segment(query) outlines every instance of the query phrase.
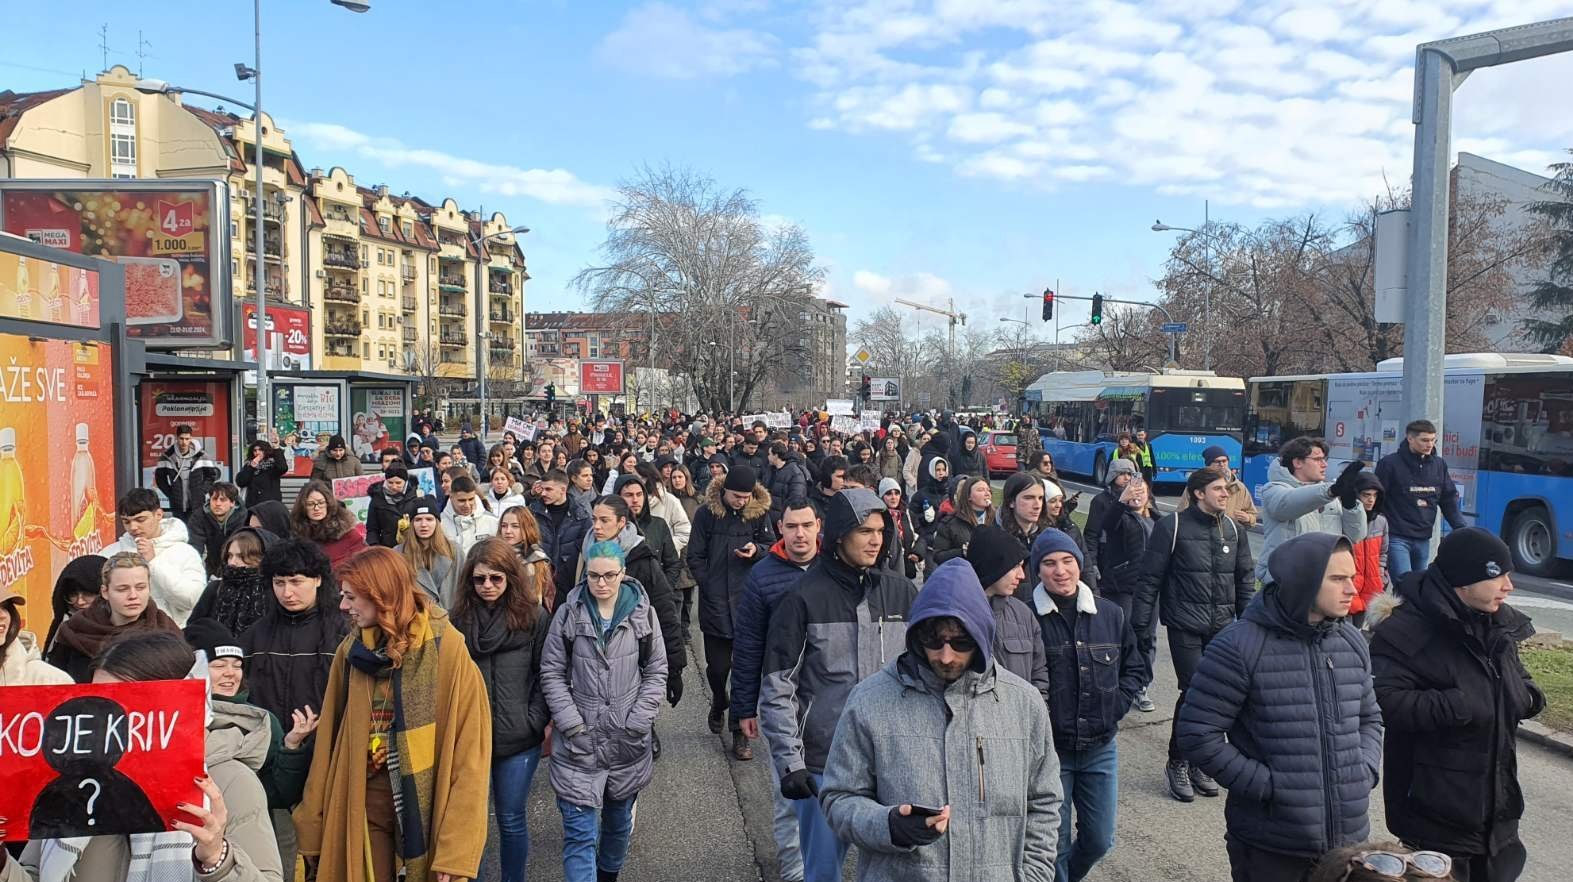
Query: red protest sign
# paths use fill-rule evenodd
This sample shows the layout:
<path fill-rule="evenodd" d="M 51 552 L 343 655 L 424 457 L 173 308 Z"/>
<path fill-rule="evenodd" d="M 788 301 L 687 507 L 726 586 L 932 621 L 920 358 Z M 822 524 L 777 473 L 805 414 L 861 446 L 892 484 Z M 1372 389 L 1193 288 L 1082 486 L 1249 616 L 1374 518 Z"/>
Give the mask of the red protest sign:
<path fill-rule="evenodd" d="M 58 686 L 0 686 L 0 781 L 0 817 L 7 818 L 5 833 L 7 841 L 98 835 L 165 832 L 173 818 L 183 817 L 175 807 L 180 802 L 200 804 L 203 796 L 194 779 L 204 774 L 206 695 L 202 680 L 187 680 Z"/>

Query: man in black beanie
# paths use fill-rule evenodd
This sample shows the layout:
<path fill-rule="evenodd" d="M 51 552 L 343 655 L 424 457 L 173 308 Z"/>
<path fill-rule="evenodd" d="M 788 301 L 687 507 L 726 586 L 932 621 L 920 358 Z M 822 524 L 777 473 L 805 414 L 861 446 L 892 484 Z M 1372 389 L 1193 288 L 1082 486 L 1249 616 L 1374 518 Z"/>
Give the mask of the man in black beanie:
<path fill-rule="evenodd" d="M 1014 595 L 1026 576 L 1022 566 L 1028 553 L 1020 542 L 1000 527 L 989 524 L 977 527 L 967 548 L 966 559 L 975 572 L 987 598 L 995 623 L 993 650 L 997 664 L 1036 687 L 1047 702 L 1051 691 L 1045 647 L 1040 626 L 1031 608 Z"/>
<path fill-rule="evenodd" d="M 720 734 L 730 703 L 727 688 L 730 675 L 735 612 L 753 565 L 762 558 L 775 540 L 769 517 L 772 497 L 758 482 L 754 468 L 740 463 L 706 486 L 703 505 L 695 511 L 686 556 L 690 571 L 698 587 L 700 606 L 699 620 L 703 637 L 707 676 L 711 689 L 711 708 L 708 720 L 711 731 Z M 740 729 L 740 720 L 732 718 L 733 755 L 740 760 L 752 758 L 752 751 Z"/>
<path fill-rule="evenodd" d="M 1525 802 L 1516 776 L 1516 730 L 1520 721 L 1539 714 L 1546 700 L 1520 661 L 1518 644 L 1535 633 L 1528 618 L 1504 602 L 1513 590 L 1511 553 L 1501 539 L 1478 526 L 1452 530 L 1441 542 L 1435 559 L 1424 571 L 1412 571 L 1397 587 L 1398 604 L 1375 625 L 1371 653 L 1375 689 L 1387 728 L 1384 750 L 1384 790 L 1388 828 L 1409 847 L 1443 852 L 1453 857 L 1452 878 L 1466 882 L 1512 882 L 1525 868 L 1528 854 L 1517 833 Z"/>

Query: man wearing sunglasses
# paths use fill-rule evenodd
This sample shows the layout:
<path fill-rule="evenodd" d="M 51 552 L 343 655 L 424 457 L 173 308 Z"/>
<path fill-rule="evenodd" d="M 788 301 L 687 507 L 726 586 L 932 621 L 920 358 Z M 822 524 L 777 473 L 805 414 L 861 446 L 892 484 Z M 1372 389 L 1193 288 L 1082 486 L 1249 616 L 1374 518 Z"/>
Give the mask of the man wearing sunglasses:
<path fill-rule="evenodd" d="M 1267 484 L 1261 488 L 1261 522 L 1265 536 L 1263 546 L 1256 563 L 1256 577 L 1264 583 L 1269 582 L 1268 560 L 1278 546 L 1294 537 L 1315 532 L 1342 535 L 1353 546 L 1366 537 L 1367 519 L 1359 500 L 1358 476 L 1364 464 L 1358 460 L 1345 465 L 1335 481 L 1327 481 L 1329 447 L 1324 439 L 1301 436 L 1284 443 L 1280 449 L 1279 462 L 1269 465 Z"/>
<path fill-rule="evenodd" d="M 1504 602 L 1512 591 L 1512 557 L 1506 543 L 1485 529 L 1470 527 L 1452 531 L 1441 541 L 1435 560 L 1424 570 L 1412 572 L 1397 583 L 1398 606 L 1374 627 L 1371 651 L 1376 694 L 1386 723 L 1384 791 L 1388 828 L 1408 846 L 1445 852 L 1453 857 L 1454 878 L 1468 882 L 1512 882 L 1524 869 L 1528 854 L 1517 833 L 1525 802 L 1517 777 L 1516 732 L 1520 721 L 1538 715 L 1546 701 L 1520 660 L 1518 643 L 1534 633 L 1527 617 Z"/>
<path fill-rule="evenodd" d="M 1038 689 L 996 663 L 993 648 L 995 621 L 976 573 L 963 559 L 944 562 L 931 574 L 912 609 L 903 653 L 851 691 L 825 766 L 822 800 L 830 826 L 841 840 L 859 846 L 858 880 L 982 878 L 1053 879 L 1061 797 L 1060 767 L 1050 737 L 1049 712 Z"/>

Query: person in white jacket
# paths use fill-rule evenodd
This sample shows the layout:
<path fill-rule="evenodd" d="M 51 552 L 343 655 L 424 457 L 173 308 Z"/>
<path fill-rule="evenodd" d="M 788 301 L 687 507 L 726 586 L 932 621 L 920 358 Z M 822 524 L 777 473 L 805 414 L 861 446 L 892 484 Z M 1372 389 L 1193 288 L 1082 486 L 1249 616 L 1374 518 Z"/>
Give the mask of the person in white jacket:
<path fill-rule="evenodd" d="M 1353 545 L 1358 545 L 1367 535 L 1367 519 L 1359 498 L 1358 475 L 1363 464 L 1358 461 L 1347 464 L 1335 481 L 1327 481 L 1329 445 L 1322 439 L 1301 436 L 1284 443 L 1280 450 L 1280 461 L 1269 465 L 1268 483 L 1262 486 L 1260 512 L 1265 541 L 1256 562 L 1256 577 L 1264 583 L 1271 581 L 1267 568 L 1268 559 L 1280 544 L 1302 534 L 1320 532 L 1343 536 Z"/>
<path fill-rule="evenodd" d="M 658 468 L 651 463 L 641 463 L 636 469 L 650 497 L 647 501 L 653 515 L 662 518 L 669 527 L 678 556 L 684 555 L 691 535 L 691 520 L 676 495 L 667 491 Z"/>
<path fill-rule="evenodd" d="M 74 682 L 68 673 L 43 661 L 37 638 L 32 632 L 21 630 L 21 616 L 18 607 L 25 604 L 25 597 L 12 586 L 0 587 L 0 686 L 39 685 L 68 685 Z"/>
<path fill-rule="evenodd" d="M 486 491 L 482 495 L 485 508 L 498 519 L 508 509 L 514 507 L 527 506 L 528 501 L 522 493 L 522 485 L 513 483 L 512 476 L 506 469 L 497 469 L 492 472 Z"/>
<path fill-rule="evenodd" d="M 190 543 L 186 525 L 178 519 L 165 515 L 153 490 L 138 488 L 128 492 L 117 504 L 117 513 L 126 531 L 116 543 L 98 552 L 107 558 L 118 552 L 138 553 L 148 561 L 151 592 L 156 605 L 178 625 L 184 627 L 207 584 L 207 572 L 202 556 Z"/>
<path fill-rule="evenodd" d="M 474 481 L 462 476 L 453 479 L 450 487 L 448 503 L 441 516 L 442 529 L 454 548 L 456 561 L 462 563 L 471 548 L 482 538 L 497 535 L 498 517 L 487 511 Z"/>

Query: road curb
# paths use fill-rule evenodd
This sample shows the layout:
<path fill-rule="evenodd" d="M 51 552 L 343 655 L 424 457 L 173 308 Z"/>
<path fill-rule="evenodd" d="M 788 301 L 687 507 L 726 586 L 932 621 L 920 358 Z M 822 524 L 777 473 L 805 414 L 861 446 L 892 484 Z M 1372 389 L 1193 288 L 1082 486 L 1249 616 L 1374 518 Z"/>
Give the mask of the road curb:
<path fill-rule="evenodd" d="M 1573 758 L 1573 735 L 1555 730 L 1533 721 L 1521 721 L 1518 730 L 1518 737 L 1566 757 Z"/>

